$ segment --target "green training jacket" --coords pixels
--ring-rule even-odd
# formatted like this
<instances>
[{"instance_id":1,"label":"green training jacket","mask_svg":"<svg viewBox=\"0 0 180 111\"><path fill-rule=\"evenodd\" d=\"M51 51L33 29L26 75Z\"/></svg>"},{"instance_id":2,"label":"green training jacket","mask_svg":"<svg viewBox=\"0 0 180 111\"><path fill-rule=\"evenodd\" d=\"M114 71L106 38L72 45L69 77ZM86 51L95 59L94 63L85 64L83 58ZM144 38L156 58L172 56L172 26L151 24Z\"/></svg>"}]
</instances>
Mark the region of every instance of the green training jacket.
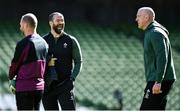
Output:
<instances>
[{"instance_id":1,"label":"green training jacket","mask_svg":"<svg viewBox=\"0 0 180 111\"><path fill-rule=\"evenodd\" d=\"M170 42L168 37L169 33L166 28L165 28L157 22L155 21L154 21L146 28L145 32L144 45L144 59L145 73L146 81L156 81L159 83L160 83L165 80L175 80L176 78L174 66L172 55L172 51Z\"/></svg>"}]
</instances>

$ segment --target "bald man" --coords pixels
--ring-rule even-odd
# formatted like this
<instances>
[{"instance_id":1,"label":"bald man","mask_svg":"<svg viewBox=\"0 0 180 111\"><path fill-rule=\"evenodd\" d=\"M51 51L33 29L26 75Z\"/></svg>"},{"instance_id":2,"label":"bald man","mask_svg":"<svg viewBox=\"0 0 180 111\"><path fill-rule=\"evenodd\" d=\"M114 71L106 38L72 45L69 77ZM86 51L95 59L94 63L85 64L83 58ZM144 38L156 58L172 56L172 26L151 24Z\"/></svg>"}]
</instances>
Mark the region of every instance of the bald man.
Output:
<instances>
[{"instance_id":1,"label":"bald man","mask_svg":"<svg viewBox=\"0 0 180 111\"><path fill-rule=\"evenodd\" d=\"M24 38L17 43L13 59L12 58L11 66L9 70L9 79L12 80L16 75L16 93L15 91L17 109L20 110L39 110L40 106L40 103L42 96L44 88L44 75L46 63L46 58L48 51L48 45L46 42L36 31L38 23L37 19L35 15L31 13L26 13L28 14L23 15L20 21L20 29L23 34L24 34Z\"/></svg>"},{"instance_id":2,"label":"bald man","mask_svg":"<svg viewBox=\"0 0 180 111\"><path fill-rule=\"evenodd\" d=\"M145 87L143 100L141 105L140 110L165 110L166 105L167 101L167 96L172 87L173 84L176 79L175 71L174 66L172 55L172 51L170 43L168 36L169 34L166 28L165 28L156 21L155 20L155 14L152 8L148 7L143 7L139 9L137 13L136 20L138 24L138 28L143 30L145 32L144 43L144 57L145 75L147 83L146 87Z\"/></svg>"},{"instance_id":3,"label":"bald man","mask_svg":"<svg viewBox=\"0 0 180 111\"><path fill-rule=\"evenodd\" d=\"M73 90L74 86L73 82L77 79L76 78L80 71L82 66L82 56L80 46L76 38L64 32L65 22L64 17L61 13L57 12L53 12L53 13L49 15L49 24L51 29L49 33L44 36L44 38L48 44L49 45L49 49L48 56L50 57L48 60L48 65L45 78L45 85L46 83L45 92L43 98L43 103L45 110L59 110L58 103L60 103L61 109L64 110L75 110L76 106L75 105L74 91ZM54 71L52 71L53 66L54 67Z\"/></svg>"}]
</instances>

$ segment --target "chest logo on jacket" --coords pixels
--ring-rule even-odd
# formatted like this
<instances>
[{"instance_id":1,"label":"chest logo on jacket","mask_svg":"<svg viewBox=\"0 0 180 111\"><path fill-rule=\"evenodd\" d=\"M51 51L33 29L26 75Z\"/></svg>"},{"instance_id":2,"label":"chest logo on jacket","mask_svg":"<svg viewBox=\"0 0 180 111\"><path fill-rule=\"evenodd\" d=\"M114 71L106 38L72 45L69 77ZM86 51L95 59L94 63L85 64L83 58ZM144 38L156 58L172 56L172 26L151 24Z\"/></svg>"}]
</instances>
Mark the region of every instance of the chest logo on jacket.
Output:
<instances>
[{"instance_id":1,"label":"chest logo on jacket","mask_svg":"<svg viewBox=\"0 0 180 111\"><path fill-rule=\"evenodd\" d=\"M64 43L63 47L66 48L67 48L68 44L66 43Z\"/></svg>"}]
</instances>

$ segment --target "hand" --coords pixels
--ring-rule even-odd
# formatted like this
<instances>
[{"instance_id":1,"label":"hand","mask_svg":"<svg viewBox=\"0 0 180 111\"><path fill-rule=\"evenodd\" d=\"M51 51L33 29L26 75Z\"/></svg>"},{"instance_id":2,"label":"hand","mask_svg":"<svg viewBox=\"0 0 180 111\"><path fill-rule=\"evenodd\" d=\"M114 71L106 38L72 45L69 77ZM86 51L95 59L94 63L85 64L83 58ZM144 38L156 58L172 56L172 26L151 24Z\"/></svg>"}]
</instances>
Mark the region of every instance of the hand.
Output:
<instances>
[{"instance_id":1,"label":"hand","mask_svg":"<svg viewBox=\"0 0 180 111\"><path fill-rule=\"evenodd\" d=\"M152 92L154 94L158 94L162 93L161 88L161 83L154 82L156 83L153 85Z\"/></svg>"},{"instance_id":2,"label":"hand","mask_svg":"<svg viewBox=\"0 0 180 111\"><path fill-rule=\"evenodd\" d=\"M16 80L14 78L13 80L9 80L9 86L10 90L14 95L16 91L16 89L15 84L16 86Z\"/></svg>"},{"instance_id":3,"label":"hand","mask_svg":"<svg viewBox=\"0 0 180 111\"><path fill-rule=\"evenodd\" d=\"M57 58L51 58L49 62L48 61L48 66L55 66L55 60L57 60Z\"/></svg>"}]
</instances>

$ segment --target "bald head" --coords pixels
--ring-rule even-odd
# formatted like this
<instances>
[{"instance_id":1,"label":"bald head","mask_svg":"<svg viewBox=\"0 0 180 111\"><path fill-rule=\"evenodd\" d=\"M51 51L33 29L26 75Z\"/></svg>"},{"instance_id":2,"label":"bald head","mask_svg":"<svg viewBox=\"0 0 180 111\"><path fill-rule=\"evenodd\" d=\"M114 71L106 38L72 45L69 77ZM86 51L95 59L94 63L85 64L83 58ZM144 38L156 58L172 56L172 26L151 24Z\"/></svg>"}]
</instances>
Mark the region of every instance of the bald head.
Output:
<instances>
[{"instance_id":1,"label":"bald head","mask_svg":"<svg viewBox=\"0 0 180 111\"><path fill-rule=\"evenodd\" d=\"M155 19L155 15L154 10L150 7L143 7L139 9L138 12L141 12L144 16L148 16L149 20L149 21L153 21Z\"/></svg>"},{"instance_id":2,"label":"bald head","mask_svg":"<svg viewBox=\"0 0 180 111\"><path fill-rule=\"evenodd\" d=\"M21 21L26 22L30 27L35 28L37 27L38 21L35 15L31 13L26 13L28 14L23 15L21 19Z\"/></svg>"},{"instance_id":3,"label":"bald head","mask_svg":"<svg viewBox=\"0 0 180 111\"><path fill-rule=\"evenodd\" d=\"M25 36L30 35L34 33L36 33L36 29L38 24L38 21L35 15L31 13L26 13L28 14L23 15L20 22L20 29Z\"/></svg>"},{"instance_id":4,"label":"bald head","mask_svg":"<svg viewBox=\"0 0 180 111\"><path fill-rule=\"evenodd\" d=\"M63 20L64 18L63 14L62 14L58 12L54 12L50 14L49 17L49 21L53 21L55 18L55 16L60 16Z\"/></svg>"},{"instance_id":5,"label":"bald head","mask_svg":"<svg viewBox=\"0 0 180 111\"><path fill-rule=\"evenodd\" d=\"M152 8L148 7L143 7L139 9L137 13L136 20L138 24L138 28L145 30L149 24L153 21L154 21L155 17L155 14Z\"/></svg>"}]
</instances>

